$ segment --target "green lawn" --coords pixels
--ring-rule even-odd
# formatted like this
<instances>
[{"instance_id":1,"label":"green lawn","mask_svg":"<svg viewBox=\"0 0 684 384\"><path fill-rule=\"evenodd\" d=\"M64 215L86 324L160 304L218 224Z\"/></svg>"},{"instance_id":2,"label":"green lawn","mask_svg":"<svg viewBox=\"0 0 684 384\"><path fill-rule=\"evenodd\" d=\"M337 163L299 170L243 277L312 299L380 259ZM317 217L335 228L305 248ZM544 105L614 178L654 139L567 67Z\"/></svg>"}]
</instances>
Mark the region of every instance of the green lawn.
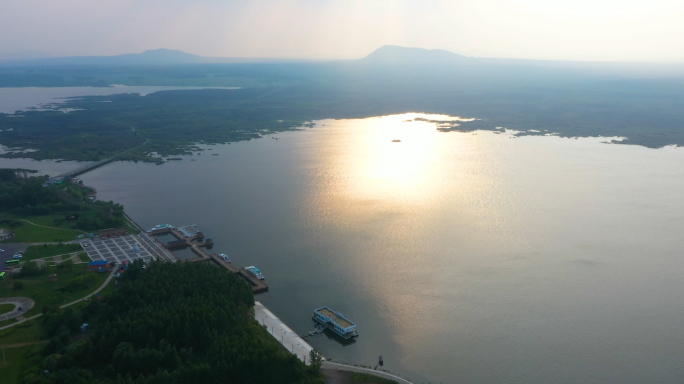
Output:
<instances>
[{"instance_id":1,"label":"green lawn","mask_svg":"<svg viewBox=\"0 0 684 384\"><path fill-rule=\"evenodd\" d=\"M46 245L32 246L28 247L21 261L28 261L37 259L41 259L47 257L66 254L83 250L80 244L64 244L60 245Z\"/></svg>"},{"instance_id":2,"label":"green lawn","mask_svg":"<svg viewBox=\"0 0 684 384\"><path fill-rule=\"evenodd\" d=\"M0 345L7 345L32 342L41 341L42 337L39 318L34 320L30 320L7 329L0 331ZM115 288L113 279L104 290L99 293L102 295L108 295L112 293ZM88 304L88 301L82 301L70 307L76 309ZM11 319L6 321L0 322L0 327L14 323L16 319Z\"/></svg>"},{"instance_id":3,"label":"green lawn","mask_svg":"<svg viewBox=\"0 0 684 384\"><path fill-rule=\"evenodd\" d=\"M54 267L48 267L46 273L38 276L19 278L14 274L9 274L11 277L0 282L0 297L10 297L19 296L28 297L32 299L36 302L35 306L24 315L29 317L42 312L42 308L47 305L62 305L83 297L90 293L102 285L108 276L108 273L97 273L87 272L83 265L75 265L71 271L59 271ZM73 279L84 275L93 275L92 280L84 284L85 288L81 286L73 290L69 291L59 290L68 286ZM13 285L14 281L21 281L25 284L22 290L14 290ZM49 274L57 273L57 281L53 282L49 281Z\"/></svg>"},{"instance_id":4,"label":"green lawn","mask_svg":"<svg viewBox=\"0 0 684 384\"><path fill-rule=\"evenodd\" d=\"M79 254L79 256L80 260L84 262L89 262L93 260L84 252L84 253Z\"/></svg>"},{"instance_id":5,"label":"green lawn","mask_svg":"<svg viewBox=\"0 0 684 384\"><path fill-rule=\"evenodd\" d=\"M27 321L10 328L0 331L0 345L9 345L23 343L33 342L41 340L41 335L40 322L36 319L31 321Z\"/></svg>"},{"instance_id":6,"label":"green lawn","mask_svg":"<svg viewBox=\"0 0 684 384\"><path fill-rule=\"evenodd\" d=\"M8 229L16 232L17 236L13 239L4 242L50 242L69 241L74 239L83 232L70 229L71 223L64 222L59 224L55 224L55 220L60 220L64 217L60 215L28 216L16 218L16 216L4 212L0 216L0 221L7 220L20 221L21 225L13 228L3 225ZM39 225L59 228L57 229L40 227ZM19 220L27 220L38 225L33 225L27 222Z\"/></svg>"},{"instance_id":7,"label":"green lawn","mask_svg":"<svg viewBox=\"0 0 684 384\"><path fill-rule=\"evenodd\" d=\"M14 319L3 320L5 321L0 321L0 327L3 327L11 324L16 322L17 320L13 318Z\"/></svg>"},{"instance_id":8,"label":"green lawn","mask_svg":"<svg viewBox=\"0 0 684 384\"><path fill-rule=\"evenodd\" d=\"M7 313L13 310L15 306L13 305L15 304L0 304L0 315L3 314Z\"/></svg>"},{"instance_id":9,"label":"green lawn","mask_svg":"<svg viewBox=\"0 0 684 384\"><path fill-rule=\"evenodd\" d=\"M20 383L21 379L20 375L30 356L39 351L44 346L40 345L35 345L31 346L28 346L16 348L5 348L5 357L6 365L0 363L0 377L3 384L13 384Z\"/></svg>"}]
</instances>

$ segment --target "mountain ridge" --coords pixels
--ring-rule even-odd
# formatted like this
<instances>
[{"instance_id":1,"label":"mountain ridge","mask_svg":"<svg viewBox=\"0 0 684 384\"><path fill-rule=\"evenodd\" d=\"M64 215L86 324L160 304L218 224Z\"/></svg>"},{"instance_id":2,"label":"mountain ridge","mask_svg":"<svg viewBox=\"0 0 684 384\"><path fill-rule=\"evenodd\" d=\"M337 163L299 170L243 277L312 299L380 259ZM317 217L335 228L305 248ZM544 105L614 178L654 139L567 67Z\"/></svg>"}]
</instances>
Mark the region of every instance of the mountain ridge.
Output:
<instances>
[{"instance_id":1,"label":"mountain ridge","mask_svg":"<svg viewBox=\"0 0 684 384\"><path fill-rule=\"evenodd\" d=\"M380 47L360 60L364 62L386 63L399 64L416 64L439 63L460 62L468 59L468 57L445 50L437 49L429 49L410 47L405 47L393 45L385 45Z\"/></svg>"}]
</instances>

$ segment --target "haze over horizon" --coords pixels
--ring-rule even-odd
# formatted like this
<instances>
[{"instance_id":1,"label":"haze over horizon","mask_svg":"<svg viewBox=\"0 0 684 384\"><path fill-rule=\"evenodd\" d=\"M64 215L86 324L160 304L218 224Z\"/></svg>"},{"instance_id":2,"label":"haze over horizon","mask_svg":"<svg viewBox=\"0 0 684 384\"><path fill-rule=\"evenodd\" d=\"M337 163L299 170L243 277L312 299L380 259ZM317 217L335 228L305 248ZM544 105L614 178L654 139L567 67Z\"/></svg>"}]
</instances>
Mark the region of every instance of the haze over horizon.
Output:
<instances>
[{"instance_id":1,"label":"haze over horizon","mask_svg":"<svg viewBox=\"0 0 684 384\"><path fill-rule=\"evenodd\" d=\"M684 53L676 48L684 41L684 3L671 0L655 0L650 2L603 0L555 4L538 0L514 0L463 1L456 4L444 1L380 0L372 2L335 0L321 1L306 0L246 1L132 0L91 2L84 0L69 0L57 3L45 0L4 3L0 15L0 54L28 51L42 51L54 56L118 55L160 48L176 49L206 57L245 57L323 59L355 59L363 57L384 45L442 49L466 56L553 60L598 61L684 62Z\"/></svg>"}]
</instances>

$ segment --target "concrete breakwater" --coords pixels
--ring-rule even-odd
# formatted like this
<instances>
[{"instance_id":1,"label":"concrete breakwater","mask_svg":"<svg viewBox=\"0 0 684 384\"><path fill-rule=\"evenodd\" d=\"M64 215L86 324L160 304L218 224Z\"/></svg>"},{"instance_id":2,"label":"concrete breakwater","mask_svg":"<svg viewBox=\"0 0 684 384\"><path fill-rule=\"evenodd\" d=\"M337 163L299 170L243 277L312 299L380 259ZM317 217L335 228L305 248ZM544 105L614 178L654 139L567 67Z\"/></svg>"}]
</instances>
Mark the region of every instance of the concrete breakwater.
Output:
<instances>
[{"instance_id":1,"label":"concrete breakwater","mask_svg":"<svg viewBox=\"0 0 684 384\"><path fill-rule=\"evenodd\" d=\"M313 348L261 303L256 301L254 306L255 318L259 323L266 328L269 333L289 351L294 354L307 365L310 365L309 354Z\"/></svg>"}]
</instances>

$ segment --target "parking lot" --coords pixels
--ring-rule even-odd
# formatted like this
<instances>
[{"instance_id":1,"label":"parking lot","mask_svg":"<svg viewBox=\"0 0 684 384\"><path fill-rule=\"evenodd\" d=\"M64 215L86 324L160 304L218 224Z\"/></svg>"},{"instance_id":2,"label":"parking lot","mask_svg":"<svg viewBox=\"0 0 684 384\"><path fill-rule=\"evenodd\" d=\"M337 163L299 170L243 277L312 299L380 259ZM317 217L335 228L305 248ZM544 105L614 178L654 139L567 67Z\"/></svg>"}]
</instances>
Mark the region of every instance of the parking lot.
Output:
<instances>
[{"instance_id":1,"label":"parking lot","mask_svg":"<svg viewBox=\"0 0 684 384\"><path fill-rule=\"evenodd\" d=\"M5 265L5 262L9 260L13 260L13 256L16 252L20 251L22 252L26 251L28 244L18 243L7 243L3 244L0 244L0 249L4 250L0 254L0 272Z\"/></svg>"},{"instance_id":2,"label":"parking lot","mask_svg":"<svg viewBox=\"0 0 684 384\"><path fill-rule=\"evenodd\" d=\"M102 240L99 238L88 239L80 242L90 258L94 261L107 260L105 261L120 263L124 261L131 262L138 259L143 259L146 263L158 258L165 259L164 254L157 250L135 235L125 235Z\"/></svg>"}]
</instances>

